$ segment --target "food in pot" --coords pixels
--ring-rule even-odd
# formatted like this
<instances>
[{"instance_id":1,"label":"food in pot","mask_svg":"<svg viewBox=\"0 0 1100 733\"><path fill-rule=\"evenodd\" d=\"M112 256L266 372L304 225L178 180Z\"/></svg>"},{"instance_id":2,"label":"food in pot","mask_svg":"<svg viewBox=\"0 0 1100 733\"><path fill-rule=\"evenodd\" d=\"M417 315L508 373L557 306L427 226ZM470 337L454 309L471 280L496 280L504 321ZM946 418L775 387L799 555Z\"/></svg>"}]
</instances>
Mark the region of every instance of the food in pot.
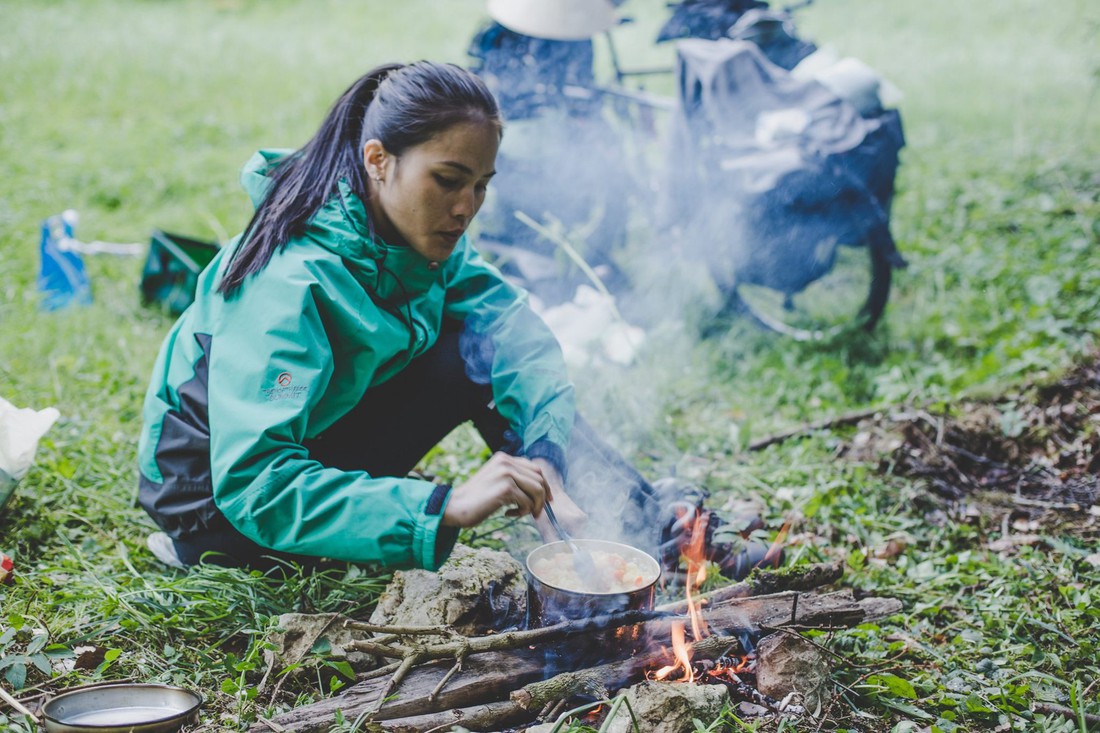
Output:
<instances>
[{"instance_id":1,"label":"food in pot","mask_svg":"<svg viewBox=\"0 0 1100 733\"><path fill-rule=\"evenodd\" d=\"M596 570L594 577L580 577L575 567L571 552L567 550L532 560L530 569L541 582L562 590L585 593L626 593L649 585L656 579L635 562L617 553L594 549L590 551Z\"/></svg>"}]
</instances>

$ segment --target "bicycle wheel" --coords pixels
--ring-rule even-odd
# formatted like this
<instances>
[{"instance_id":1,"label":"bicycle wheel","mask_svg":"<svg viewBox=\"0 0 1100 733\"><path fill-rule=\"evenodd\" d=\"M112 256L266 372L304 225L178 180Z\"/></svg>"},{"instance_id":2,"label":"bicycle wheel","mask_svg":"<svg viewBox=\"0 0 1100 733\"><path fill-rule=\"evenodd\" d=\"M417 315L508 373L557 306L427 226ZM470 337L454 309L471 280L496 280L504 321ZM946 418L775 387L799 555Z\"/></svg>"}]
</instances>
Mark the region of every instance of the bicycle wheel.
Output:
<instances>
[{"instance_id":1,"label":"bicycle wheel","mask_svg":"<svg viewBox=\"0 0 1100 733\"><path fill-rule=\"evenodd\" d=\"M801 341L820 340L854 328L873 330L884 312L891 288L892 266L882 247L838 246L832 268L797 293L787 293L760 285L735 283L723 312L742 312L767 329Z\"/></svg>"}]
</instances>

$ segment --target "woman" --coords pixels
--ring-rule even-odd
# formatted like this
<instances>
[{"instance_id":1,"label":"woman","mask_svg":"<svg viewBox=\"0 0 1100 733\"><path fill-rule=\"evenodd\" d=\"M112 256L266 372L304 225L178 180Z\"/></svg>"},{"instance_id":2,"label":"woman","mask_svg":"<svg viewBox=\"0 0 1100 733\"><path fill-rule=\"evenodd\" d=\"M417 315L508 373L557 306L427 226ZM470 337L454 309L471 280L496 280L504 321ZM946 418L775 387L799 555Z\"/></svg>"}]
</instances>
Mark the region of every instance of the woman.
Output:
<instances>
[{"instance_id":1,"label":"woman","mask_svg":"<svg viewBox=\"0 0 1100 733\"><path fill-rule=\"evenodd\" d=\"M313 138L297 152L259 152L241 176L257 210L243 233L225 247L200 277L195 301L176 323L160 350L145 403L140 447L140 502L162 529L148 540L157 557L178 567L197 564L206 552L212 562L264 568L289 559L311 565L318 558L435 569L447 558L460 528L474 526L502 508L511 516L533 515L546 538L554 538L542 515L548 501L567 528L580 529L586 516L565 491L563 476L602 502L601 518L615 519L620 538L654 550L658 544L659 505L652 488L574 416L573 390L556 340L517 290L470 246L465 235L493 177L502 124L496 102L479 78L455 65L420 62L378 67L357 80L337 101ZM407 476L419 460L456 426L471 419L494 453L468 481L453 487ZM617 507L606 501L609 488L625 500Z\"/></svg>"},{"instance_id":2,"label":"woman","mask_svg":"<svg viewBox=\"0 0 1100 733\"><path fill-rule=\"evenodd\" d=\"M554 499L564 522L577 526L584 518L562 489L561 474L574 419L573 394L556 341L516 291L468 245L465 232L485 197L503 127L495 101L478 78L456 66L424 63L378 67L355 82L336 103L312 140L294 154L260 152L244 171L243 182L258 209L245 231L202 274L195 302L175 325L160 351L146 401L140 448L140 502L169 536L151 540L158 553L189 566L210 550L232 564L263 565L265 556L378 562L393 567L437 567L447 556L461 527L473 526L504 506L509 514L541 516L545 502ZM497 452L465 483L454 488L404 476L427 451L456 425L471 418Z\"/></svg>"}]
</instances>

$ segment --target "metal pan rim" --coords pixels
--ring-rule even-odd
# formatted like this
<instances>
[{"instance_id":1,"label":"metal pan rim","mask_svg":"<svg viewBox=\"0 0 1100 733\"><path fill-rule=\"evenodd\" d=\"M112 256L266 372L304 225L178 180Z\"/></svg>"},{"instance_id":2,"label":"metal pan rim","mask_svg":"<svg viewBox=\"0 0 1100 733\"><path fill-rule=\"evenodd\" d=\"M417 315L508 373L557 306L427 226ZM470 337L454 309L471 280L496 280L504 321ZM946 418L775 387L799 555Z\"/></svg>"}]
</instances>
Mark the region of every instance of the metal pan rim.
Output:
<instances>
[{"instance_id":1,"label":"metal pan rim","mask_svg":"<svg viewBox=\"0 0 1100 733\"><path fill-rule=\"evenodd\" d=\"M58 704L101 691L131 690L136 692L154 690L181 694L191 700L191 704L186 707L173 708L174 711L163 716L126 724L136 726L152 726L178 720L182 721L195 712L202 704L204 700L202 695L190 689L172 685L153 683L104 683L77 687L66 690L49 699L42 707L41 712L43 719L56 725L91 731L102 730L116 730L121 726L111 723L102 724L74 722L71 717L55 715L52 711ZM97 709L103 711L122 709L122 706L102 706Z\"/></svg>"}]
</instances>

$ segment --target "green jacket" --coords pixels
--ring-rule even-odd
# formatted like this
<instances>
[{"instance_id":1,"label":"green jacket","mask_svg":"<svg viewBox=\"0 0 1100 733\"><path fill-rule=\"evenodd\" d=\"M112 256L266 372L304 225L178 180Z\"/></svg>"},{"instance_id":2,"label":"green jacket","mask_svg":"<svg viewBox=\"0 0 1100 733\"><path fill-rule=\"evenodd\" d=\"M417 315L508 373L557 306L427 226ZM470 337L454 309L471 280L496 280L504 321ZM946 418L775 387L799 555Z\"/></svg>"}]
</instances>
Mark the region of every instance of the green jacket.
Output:
<instances>
[{"instance_id":1,"label":"green jacket","mask_svg":"<svg viewBox=\"0 0 1100 733\"><path fill-rule=\"evenodd\" d=\"M526 452L560 462L574 421L573 391L559 347L546 325L527 305L525 294L510 284L462 238L451 257L437 266L406 247L390 246L369 234L366 206L343 183L305 228L228 299L214 291L238 239L229 243L200 276L195 300L167 335L157 358L143 410L144 425L139 447L141 504L167 533L178 538L227 522L258 544L283 552L405 567L437 568L450 552L456 533L440 533L441 506L425 511L437 486L429 481L332 469L312 460L302 443L320 435L357 404L367 389L388 380L435 343L444 317L462 320L467 328L491 337L494 348L491 381L496 406L522 441ZM269 172L286 151L261 151L246 165L241 180L256 206L267 193Z\"/></svg>"}]
</instances>

